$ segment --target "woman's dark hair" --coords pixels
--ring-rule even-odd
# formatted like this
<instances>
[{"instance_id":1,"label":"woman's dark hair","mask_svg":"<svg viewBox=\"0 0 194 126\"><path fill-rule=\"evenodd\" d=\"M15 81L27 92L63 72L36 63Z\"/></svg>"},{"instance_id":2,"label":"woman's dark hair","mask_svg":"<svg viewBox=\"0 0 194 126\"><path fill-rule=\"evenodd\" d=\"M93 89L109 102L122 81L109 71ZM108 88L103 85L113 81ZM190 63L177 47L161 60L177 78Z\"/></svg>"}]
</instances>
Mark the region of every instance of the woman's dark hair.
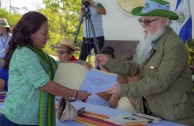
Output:
<instances>
[{"instance_id":1,"label":"woman's dark hair","mask_svg":"<svg viewBox=\"0 0 194 126\"><path fill-rule=\"evenodd\" d=\"M108 47L104 47L100 52L100 54L107 54L111 55L112 58L115 58L114 51L114 49L110 46L106 46Z\"/></svg>"},{"instance_id":2,"label":"woman's dark hair","mask_svg":"<svg viewBox=\"0 0 194 126\"><path fill-rule=\"evenodd\" d=\"M5 68L9 68L9 66L10 60L14 51L17 47L22 47L26 45L32 45L32 41L30 37L31 34L37 32L40 28L43 23L47 22L47 18L42 14L38 12L32 11L24 14L18 22L13 29L11 39L9 42L8 48L7 48L4 60L5 60Z\"/></svg>"}]
</instances>

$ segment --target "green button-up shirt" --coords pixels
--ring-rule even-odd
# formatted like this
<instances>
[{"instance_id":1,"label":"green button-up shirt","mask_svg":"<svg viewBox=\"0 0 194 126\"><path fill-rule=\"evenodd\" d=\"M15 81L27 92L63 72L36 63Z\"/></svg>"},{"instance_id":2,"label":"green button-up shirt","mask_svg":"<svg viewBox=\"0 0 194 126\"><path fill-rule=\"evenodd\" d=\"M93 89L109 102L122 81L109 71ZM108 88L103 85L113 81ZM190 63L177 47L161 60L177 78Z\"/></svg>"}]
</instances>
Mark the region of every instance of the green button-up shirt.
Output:
<instances>
[{"instance_id":1,"label":"green button-up shirt","mask_svg":"<svg viewBox=\"0 0 194 126\"><path fill-rule=\"evenodd\" d=\"M37 125L38 123L38 119L39 101L40 89L38 88L43 86L50 80L49 77L45 71L42 67L39 61L38 57L33 51L26 47L21 47L23 48L17 48L13 54L10 62L9 73L9 80L8 91L4 105L1 112L2 113L11 121L18 124L29 125Z\"/></svg>"}]
</instances>

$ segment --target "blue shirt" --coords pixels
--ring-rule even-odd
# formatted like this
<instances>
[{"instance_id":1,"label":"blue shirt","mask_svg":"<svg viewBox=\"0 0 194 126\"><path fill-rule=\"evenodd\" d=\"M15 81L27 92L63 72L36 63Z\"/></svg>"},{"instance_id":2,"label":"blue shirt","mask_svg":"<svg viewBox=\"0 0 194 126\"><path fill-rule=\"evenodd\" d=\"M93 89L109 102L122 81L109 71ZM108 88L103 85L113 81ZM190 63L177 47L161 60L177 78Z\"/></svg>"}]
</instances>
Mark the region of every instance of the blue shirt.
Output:
<instances>
[{"instance_id":1,"label":"blue shirt","mask_svg":"<svg viewBox=\"0 0 194 126\"><path fill-rule=\"evenodd\" d=\"M6 69L0 68L0 79L4 80L5 82L4 90L7 91L8 91L8 70Z\"/></svg>"},{"instance_id":2,"label":"blue shirt","mask_svg":"<svg viewBox=\"0 0 194 126\"><path fill-rule=\"evenodd\" d=\"M9 34L5 36L0 35L0 58L4 58L5 54L5 51L11 38L11 34Z\"/></svg>"}]
</instances>

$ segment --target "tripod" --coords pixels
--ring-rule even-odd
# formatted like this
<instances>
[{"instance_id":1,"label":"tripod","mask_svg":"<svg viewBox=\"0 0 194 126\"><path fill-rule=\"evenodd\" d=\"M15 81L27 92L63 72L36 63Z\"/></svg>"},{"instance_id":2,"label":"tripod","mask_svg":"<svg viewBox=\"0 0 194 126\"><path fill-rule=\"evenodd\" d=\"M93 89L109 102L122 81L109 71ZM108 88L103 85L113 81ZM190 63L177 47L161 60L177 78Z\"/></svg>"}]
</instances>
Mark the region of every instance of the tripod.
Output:
<instances>
[{"instance_id":1,"label":"tripod","mask_svg":"<svg viewBox=\"0 0 194 126\"><path fill-rule=\"evenodd\" d=\"M80 22L77 30L76 35L74 39L74 43L76 43L76 40L80 30L80 28L84 18L85 17L86 37L86 41L83 43L87 43L91 48L91 44L93 43L89 42L90 36L90 34L92 30L92 32L94 41L94 45L96 48L97 53L101 52L100 51L99 44L98 46L98 41L96 37L95 31L92 21L89 7L84 7L86 8L82 8L84 9ZM89 64L91 60L91 50L89 50L88 59ZM90 27L91 29L91 30L90 32Z\"/></svg>"}]
</instances>

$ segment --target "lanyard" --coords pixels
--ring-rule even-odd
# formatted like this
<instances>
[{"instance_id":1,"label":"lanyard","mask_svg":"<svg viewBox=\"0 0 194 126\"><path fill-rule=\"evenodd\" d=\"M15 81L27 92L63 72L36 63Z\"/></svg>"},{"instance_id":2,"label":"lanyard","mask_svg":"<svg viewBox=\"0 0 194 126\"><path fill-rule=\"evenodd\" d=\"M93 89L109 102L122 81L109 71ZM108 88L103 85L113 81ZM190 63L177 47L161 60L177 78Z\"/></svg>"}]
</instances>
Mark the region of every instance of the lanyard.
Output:
<instances>
[{"instance_id":1,"label":"lanyard","mask_svg":"<svg viewBox=\"0 0 194 126\"><path fill-rule=\"evenodd\" d=\"M3 45L3 48L6 48L6 44L8 37L8 36L7 34L5 41L3 41L3 36L1 36L1 40Z\"/></svg>"}]
</instances>

